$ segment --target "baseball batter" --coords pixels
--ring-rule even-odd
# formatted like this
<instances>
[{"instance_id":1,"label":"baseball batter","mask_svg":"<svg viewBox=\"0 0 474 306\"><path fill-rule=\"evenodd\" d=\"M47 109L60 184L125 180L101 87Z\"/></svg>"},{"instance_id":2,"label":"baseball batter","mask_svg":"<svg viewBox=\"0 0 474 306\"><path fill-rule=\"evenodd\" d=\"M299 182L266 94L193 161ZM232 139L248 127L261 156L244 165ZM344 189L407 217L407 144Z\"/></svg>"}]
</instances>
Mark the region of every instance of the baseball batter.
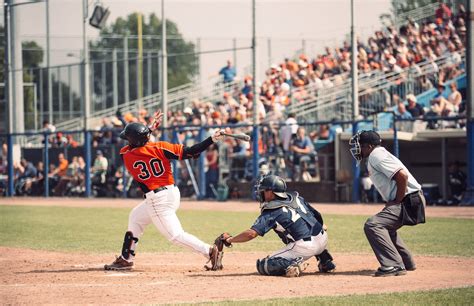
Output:
<instances>
[{"instance_id":1,"label":"baseball batter","mask_svg":"<svg viewBox=\"0 0 474 306\"><path fill-rule=\"evenodd\" d=\"M217 130L213 135L202 142L189 147L162 141L156 142L149 142L149 137L152 129L158 128L161 122L163 114L159 111L155 115L155 120L152 126L148 127L140 123L129 123L121 133L120 137L128 141L128 145L122 148L120 153L126 168L140 186L144 194L144 200L132 210L129 216L128 230L125 234L121 255L112 263L104 266L104 270L128 270L132 268L137 244L147 225L153 223L160 233L173 243L187 248L202 255L212 262L210 269L215 270L220 269L218 262L219 253L217 247L203 242L194 236L184 231L176 214L180 204L180 191L174 184L170 160L182 160L197 157L211 145L225 136L220 133L224 130Z\"/></svg>"},{"instance_id":2,"label":"baseball batter","mask_svg":"<svg viewBox=\"0 0 474 306\"><path fill-rule=\"evenodd\" d=\"M374 131L361 131L352 137L349 142L351 153L358 163L363 159L366 159L370 178L386 203L386 205L382 211L368 219L364 226L365 234L381 266L375 271L375 276L393 276L404 275L409 271L415 270L416 266L413 257L398 233L397 230L404 225L414 225L418 223L424 223L424 212L425 200L419 184L400 160L391 154L382 146L379 134Z\"/></svg>"},{"instance_id":3,"label":"baseball batter","mask_svg":"<svg viewBox=\"0 0 474 306\"><path fill-rule=\"evenodd\" d=\"M219 238L227 247L234 243L241 243L249 241L258 236L263 236L272 228L286 246L267 257L257 260L256 266L259 273L265 275L296 277L300 275L307 265L305 261L315 256L319 261L318 267L320 272L324 273L333 271L336 267L331 256L327 250L328 237L323 225L322 215L310 205L296 192L286 192L286 183L282 178L274 175L268 175L261 178L256 184L256 193L257 199L260 203L261 213L251 228L232 238L228 233L223 233L216 241L217 245Z\"/></svg>"}]
</instances>

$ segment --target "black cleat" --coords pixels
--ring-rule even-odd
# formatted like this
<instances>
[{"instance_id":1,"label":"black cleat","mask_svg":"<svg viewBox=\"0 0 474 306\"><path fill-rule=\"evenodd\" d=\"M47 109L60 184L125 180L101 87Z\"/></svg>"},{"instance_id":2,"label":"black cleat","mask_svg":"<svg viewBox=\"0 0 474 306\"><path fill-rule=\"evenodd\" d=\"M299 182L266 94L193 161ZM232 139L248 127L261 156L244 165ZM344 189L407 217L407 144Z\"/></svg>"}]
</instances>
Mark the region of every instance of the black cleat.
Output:
<instances>
[{"instance_id":1,"label":"black cleat","mask_svg":"<svg viewBox=\"0 0 474 306\"><path fill-rule=\"evenodd\" d=\"M404 268L398 267L380 267L375 273L375 277L395 276L405 275L408 273L407 272Z\"/></svg>"}]
</instances>

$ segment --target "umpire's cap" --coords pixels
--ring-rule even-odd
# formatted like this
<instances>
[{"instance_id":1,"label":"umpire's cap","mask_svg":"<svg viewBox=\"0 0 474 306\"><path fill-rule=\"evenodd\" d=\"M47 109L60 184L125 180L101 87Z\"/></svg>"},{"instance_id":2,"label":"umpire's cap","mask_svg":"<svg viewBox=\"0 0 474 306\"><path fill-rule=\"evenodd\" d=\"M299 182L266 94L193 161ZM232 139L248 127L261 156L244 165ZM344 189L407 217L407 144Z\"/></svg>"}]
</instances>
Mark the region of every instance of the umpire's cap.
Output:
<instances>
[{"instance_id":1,"label":"umpire's cap","mask_svg":"<svg viewBox=\"0 0 474 306\"><path fill-rule=\"evenodd\" d=\"M138 147L143 146L147 143L149 139L149 135L151 132L149 128L145 125L140 123L135 122L133 123L129 123L125 128L120 134L120 138L127 140L132 147Z\"/></svg>"},{"instance_id":2,"label":"umpire's cap","mask_svg":"<svg viewBox=\"0 0 474 306\"><path fill-rule=\"evenodd\" d=\"M376 132L372 130L368 130L366 131L362 131L359 135L359 143L362 144L379 145L381 144L381 140L380 135Z\"/></svg>"}]
</instances>

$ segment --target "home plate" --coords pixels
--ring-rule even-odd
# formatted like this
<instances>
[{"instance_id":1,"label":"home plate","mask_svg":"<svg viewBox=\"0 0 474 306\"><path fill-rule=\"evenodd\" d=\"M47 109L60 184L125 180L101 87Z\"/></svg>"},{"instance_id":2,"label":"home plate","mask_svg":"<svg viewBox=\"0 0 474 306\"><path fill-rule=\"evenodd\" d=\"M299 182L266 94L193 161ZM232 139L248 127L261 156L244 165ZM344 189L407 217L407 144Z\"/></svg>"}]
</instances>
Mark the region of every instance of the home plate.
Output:
<instances>
[{"instance_id":1,"label":"home plate","mask_svg":"<svg viewBox=\"0 0 474 306\"><path fill-rule=\"evenodd\" d=\"M134 273L106 273L105 277L106 276L113 277L126 277L135 276L138 274Z\"/></svg>"}]
</instances>

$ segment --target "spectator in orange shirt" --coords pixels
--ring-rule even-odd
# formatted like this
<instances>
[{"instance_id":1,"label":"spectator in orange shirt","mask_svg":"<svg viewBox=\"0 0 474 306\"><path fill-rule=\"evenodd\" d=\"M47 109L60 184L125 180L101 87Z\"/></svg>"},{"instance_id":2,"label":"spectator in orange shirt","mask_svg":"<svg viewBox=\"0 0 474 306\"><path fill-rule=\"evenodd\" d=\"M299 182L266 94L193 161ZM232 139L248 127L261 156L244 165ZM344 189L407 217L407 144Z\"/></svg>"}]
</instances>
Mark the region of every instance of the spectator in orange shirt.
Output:
<instances>
[{"instance_id":1,"label":"spectator in orange shirt","mask_svg":"<svg viewBox=\"0 0 474 306\"><path fill-rule=\"evenodd\" d=\"M66 176L69 163L67 159L65 158L63 153L59 153L58 158L58 166L48 175L52 180L51 184L52 188L54 186L53 190L53 194L56 195L62 195L63 191L64 190L61 190L64 184L59 184L62 178ZM59 187L61 188L56 188Z\"/></svg>"}]
</instances>

